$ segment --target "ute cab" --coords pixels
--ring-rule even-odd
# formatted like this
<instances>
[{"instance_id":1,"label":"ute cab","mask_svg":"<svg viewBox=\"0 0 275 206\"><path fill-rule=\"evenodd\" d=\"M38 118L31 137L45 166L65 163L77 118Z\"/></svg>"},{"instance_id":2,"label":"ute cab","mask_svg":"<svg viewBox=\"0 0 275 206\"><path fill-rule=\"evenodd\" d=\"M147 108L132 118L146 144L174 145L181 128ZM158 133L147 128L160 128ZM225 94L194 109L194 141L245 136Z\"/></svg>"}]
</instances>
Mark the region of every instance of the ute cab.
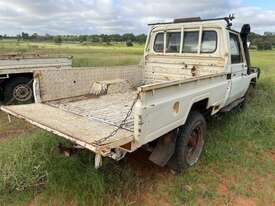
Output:
<instances>
[{"instance_id":1,"label":"ute cab","mask_svg":"<svg viewBox=\"0 0 275 206\"><path fill-rule=\"evenodd\" d=\"M251 67L249 53L247 46L247 37L250 32L250 25L243 25L241 33L231 29L233 16L224 18L203 20L200 18L175 19L174 22L150 24L151 28L145 50L145 56L146 72L152 79L161 81L170 80L176 80L188 78L192 75L193 77L205 74L216 74L222 71L227 75L228 85L228 90L226 94L222 94L228 96L221 106L221 108L231 103L235 100L244 96L251 82L248 75L252 73L259 73L259 69ZM255 85L257 77L254 77L252 84Z\"/></svg>"}]
</instances>

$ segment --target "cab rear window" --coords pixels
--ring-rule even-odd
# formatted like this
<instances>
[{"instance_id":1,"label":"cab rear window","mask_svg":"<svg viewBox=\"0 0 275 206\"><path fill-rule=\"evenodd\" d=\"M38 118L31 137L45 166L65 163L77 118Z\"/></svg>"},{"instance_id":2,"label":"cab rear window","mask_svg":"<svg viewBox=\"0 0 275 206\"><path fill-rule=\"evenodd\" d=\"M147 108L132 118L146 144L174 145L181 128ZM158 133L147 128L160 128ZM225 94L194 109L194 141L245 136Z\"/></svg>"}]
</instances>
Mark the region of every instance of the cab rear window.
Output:
<instances>
[{"instance_id":1,"label":"cab rear window","mask_svg":"<svg viewBox=\"0 0 275 206\"><path fill-rule=\"evenodd\" d=\"M184 32L183 49L183 53L196 53L198 52L199 38L199 31L193 31L189 32Z\"/></svg>"},{"instance_id":2,"label":"cab rear window","mask_svg":"<svg viewBox=\"0 0 275 206\"><path fill-rule=\"evenodd\" d=\"M202 36L201 53L212 53L216 51L217 47L217 33L214 31L204 31Z\"/></svg>"},{"instance_id":3,"label":"cab rear window","mask_svg":"<svg viewBox=\"0 0 275 206\"><path fill-rule=\"evenodd\" d=\"M200 38L200 34L199 30L197 31L184 31L183 35L183 39L181 39L182 33L180 32L166 32L168 33L161 32L156 34L153 48L155 52L160 53L164 53L164 49L165 49L165 53L180 53L181 47L181 43L182 45L182 53L197 53L200 49L200 53L213 53L216 51L217 47L217 32L215 31L203 31L202 34L201 40L201 44L199 44ZM164 45L165 43L164 38L166 38L166 45ZM201 45L200 47L199 49L199 45Z\"/></svg>"},{"instance_id":4,"label":"cab rear window","mask_svg":"<svg viewBox=\"0 0 275 206\"><path fill-rule=\"evenodd\" d=\"M167 33L166 48L166 52L169 53L179 53L180 51L181 36L181 32L169 32Z\"/></svg>"},{"instance_id":5,"label":"cab rear window","mask_svg":"<svg viewBox=\"0 0 275 206\"><path fill-rule=\"evenodd\" d=\"M154 51L157 52L161 53L164 52L164 33L158 33L155 38L154 47Z\"/></svg>"}]
</instances>

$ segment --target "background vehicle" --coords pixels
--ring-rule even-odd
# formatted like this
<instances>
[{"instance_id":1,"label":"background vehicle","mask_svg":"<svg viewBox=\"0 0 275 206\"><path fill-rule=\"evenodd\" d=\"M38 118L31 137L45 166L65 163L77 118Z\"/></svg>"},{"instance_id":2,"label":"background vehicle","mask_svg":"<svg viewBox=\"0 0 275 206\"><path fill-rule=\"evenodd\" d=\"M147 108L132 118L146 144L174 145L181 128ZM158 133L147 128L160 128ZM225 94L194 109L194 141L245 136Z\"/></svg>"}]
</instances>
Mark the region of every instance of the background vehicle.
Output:
<instances>
[{"instance_id":1,"label":"background vehicle","mask_svg":"<svg viewBox=\"0 0 275 206\"><path fill-rule=\"evenodd\" d=\"M198 160L202 152L206 130L206 124L205 117L223 111L228 111L244 102L248 89L255 86L259 73L258 69L250 66L246 39L250 29L248 24L244 26L241 34L231 29L230 18L203 20L197 18L176 20L170 23L153 24L146 45L143 65L108 68L57 70L43 70L35 72L34 89L35 104L15 106L3 106L2 110L17 117L22 118L37 126L54 133L96 153L95 163L98 168L101 164L101 156L107 156L116 160L122 159L127 152L133 152L142 146L151 152L150 160L159 165L164 166L171 160L175 160L177 169L181 170L194 165Z\"/></svg>"},{"instance_id":2,"label":"background vehicle","mask_svg":"<svg viewBox=\"0 0 275 206\"><path fill-rule=\"evenodd\" d=\"M30 54L25 55L4 55L0 56L0 92L2 95L2 100L7 104L18 104L31 103L34 101L33 96L33 91L32 87L33 79L33 75L34 71L45 69L66 69L71 68L72 64L71 58L63 57L53 57Z\"/></svg>"}]
</instances>

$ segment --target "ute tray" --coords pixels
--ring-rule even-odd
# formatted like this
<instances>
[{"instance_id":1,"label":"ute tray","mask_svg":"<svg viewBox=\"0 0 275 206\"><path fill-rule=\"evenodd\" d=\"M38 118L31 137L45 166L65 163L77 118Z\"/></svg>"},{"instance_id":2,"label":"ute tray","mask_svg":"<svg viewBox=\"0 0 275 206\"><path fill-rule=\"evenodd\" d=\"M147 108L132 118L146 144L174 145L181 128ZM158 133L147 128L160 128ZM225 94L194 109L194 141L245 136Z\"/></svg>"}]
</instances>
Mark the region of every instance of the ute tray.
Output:
<instances>
[{"instance_id":1,"label":"ute tray","mask_svg":"<svg viewBox=\"0 0 275 206\"><path fill-rule=\"evenodd\" d=\"M104 141L100 141L111 134L118 126L110 124L73 113L61 109L47 104L36 103L34 104L25 105L7 106L2 106L1 109L11 115L25 120L36 126L63 137L80 145L95 152L100 148L104 147L109 149L118 147L122 145L126 144L132 141L134 137L133 132L126 129L120 129L111 137ZM99 144L96 142L100 142Z\"/></svg>"}]
</instances>

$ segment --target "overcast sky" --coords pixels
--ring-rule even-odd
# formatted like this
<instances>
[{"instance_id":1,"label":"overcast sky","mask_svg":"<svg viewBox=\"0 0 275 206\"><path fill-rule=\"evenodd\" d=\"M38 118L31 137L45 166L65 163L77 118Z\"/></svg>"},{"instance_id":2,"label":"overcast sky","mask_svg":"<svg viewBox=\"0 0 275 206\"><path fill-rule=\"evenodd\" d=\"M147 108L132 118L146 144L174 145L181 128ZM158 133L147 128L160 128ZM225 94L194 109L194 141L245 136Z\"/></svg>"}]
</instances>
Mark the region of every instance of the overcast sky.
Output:
<instances>
[{"instance_id":1,"label":"overcast sky","mask_svg":"<svg viewBox=\"0 0 275 206\"><path fill-rule=\"evenodd\" d=\"M54 34L72 34L121 33L119 34L131 32L137 34L147 32L148 29L147 24L157 22L168 21L174 18L184 17L199 16L206 18L222 17L226 16L230 13L234 13L236 17L234 24L236 29L239 29L240 25L246 23L251 23L253 32L262 33L265 31L270 31L275 32L275 0L184 0L89 0L0 0L0 34L5 34L14 35L23 32L45 34L45 33Z\"/></svg>"}]
</instances>

